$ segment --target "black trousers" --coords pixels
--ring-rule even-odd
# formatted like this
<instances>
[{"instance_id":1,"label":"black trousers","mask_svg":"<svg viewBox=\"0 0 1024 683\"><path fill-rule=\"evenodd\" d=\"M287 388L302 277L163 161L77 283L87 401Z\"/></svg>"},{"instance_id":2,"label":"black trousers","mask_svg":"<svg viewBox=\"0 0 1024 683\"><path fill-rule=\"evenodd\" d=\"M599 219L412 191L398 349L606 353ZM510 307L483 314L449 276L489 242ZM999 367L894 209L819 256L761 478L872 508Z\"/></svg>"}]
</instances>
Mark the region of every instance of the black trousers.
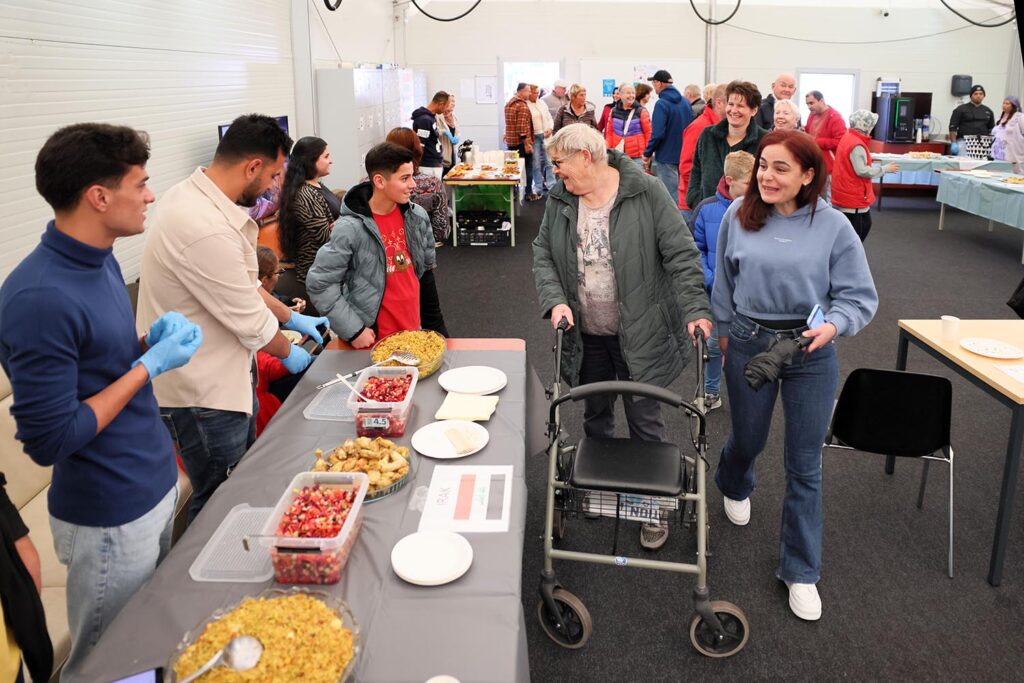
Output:
<instances>
[{"instance_id":1,"label":"black trousers","mask_svg":"<svg viewBox=\"0 0 1024 683\"><path fill-rule=\"evenodd\" d=\"M583 357L581 369L580 384L611 380L632 380L622 352L618 336L598 336L583 333L582 337L583 345ZM649 398L633 396L622 396L630 437L648 441L665 441L665 424L659 402ZM584 416L584 431L588 437L613 438L615 431L615 404L618 397L612 393L585 399Z\"/></svg>"},{"instance_id":2,"label":"black trousers","mask_svg":"<svg viewBox=\"0 0 1024 683\"><path fill-rule=\"evenodd\" d=\"M435 279L434 270L426 270L420 280L420 305L421 325L423 329L435 331L447 338L449 334L442 313Z\"/></svg>"},{"instance_id":3,"label":"black trousers","mask_svg":"<svg viewBox=\"0 0 1024 683\"><path fill-rule=\"evenodd\" d=\"M870 210L856 214L843 212L850 222L852 226L862 242L865 242L872 225L872 220Z\"/></svg>"},{"instance_id":4,"label":"black trousers","mask_svg":"<svg viewBox=\"0 0 1024 683\"><path fill-rule=\"evenodd\" d=\"M521 143L517 149L520 155L525 161L525 168L526 194L533 194L533 153L528 153L526 150L525 143Z\"/></svg>"}]
</instances>

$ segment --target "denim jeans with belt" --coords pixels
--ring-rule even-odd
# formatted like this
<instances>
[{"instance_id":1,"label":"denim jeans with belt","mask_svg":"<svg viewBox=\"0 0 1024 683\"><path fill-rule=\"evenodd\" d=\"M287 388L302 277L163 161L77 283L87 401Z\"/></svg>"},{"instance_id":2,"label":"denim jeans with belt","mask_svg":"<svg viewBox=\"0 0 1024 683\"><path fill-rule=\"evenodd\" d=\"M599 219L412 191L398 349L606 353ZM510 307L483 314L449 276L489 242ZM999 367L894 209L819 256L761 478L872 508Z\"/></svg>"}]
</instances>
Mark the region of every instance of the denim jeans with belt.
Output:
<instances>
[{"instance_id":1,"label":"denim jeans with belt","mask_svg":"<svg viewBox=\"0 0 1024 683\"><path fill-rule=\"evenodd\" d=\"M105 630L132 596L151 576L170 548L174 514L177 498L177 489L174 485L155 507L136 520L116 527L95 527L72 524L49 516L56 558L67 567L66 596L71 647L70 656L62 671L62 678L72 679Z\"/></svg>"},{"instance_id":2,"label":"denim jeans with belt","mask_svg":"<svg viewBox=\"0 0 1024 683\"><path fill-rule=\"evenodd\" d=\"M781 530L778 577L787 582L816 583L820 577L822 542L822 446L829 422L838 381L838 362L834 345L830 343L810 354L799 352L790 365L783 368L779 380L754 391L747 383L743 374L744 367L753 356L767 349L772 338L799 335L804 328L779 332L762 327L741 314L736 314L729 329L729 344L725 354L724 372L729 395L733 431L723 448L715 479L722 494L733 500L746 500L756 488L755 461L766 445L777 395L781 391L785 419L784 460L786 479Z\"/></svg>"},{"instance_id":3,"label":"denim jeans with belt","mask_svg":"<svg viewBox=\"0 0 1024 683\"><path fill-rule=\"evenodd\" d=\"M258 412L258 401L253 393L253 413L249 415L242 412L193 407L179 408L161 408L161 417L178 449L179 455L192 484L193 492L188 512L188 522L192 521L219 485L225 481L256 438L256 416Z\"/></svg>"}]
</instances>

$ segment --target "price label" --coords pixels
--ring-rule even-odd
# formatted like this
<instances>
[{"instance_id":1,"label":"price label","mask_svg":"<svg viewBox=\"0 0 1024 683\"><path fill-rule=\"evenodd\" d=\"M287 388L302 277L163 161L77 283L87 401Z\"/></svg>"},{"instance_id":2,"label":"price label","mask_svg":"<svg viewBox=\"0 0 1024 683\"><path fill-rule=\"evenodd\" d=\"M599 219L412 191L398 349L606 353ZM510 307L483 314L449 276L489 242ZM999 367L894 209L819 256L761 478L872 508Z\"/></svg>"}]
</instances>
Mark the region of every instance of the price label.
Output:
<instances>
[{"instance_id":1,"label":"price label","mask_svg":"<svg viewBox=\"0 0 1024 683\"><path fill-rule=\"evenodd\" d=\"M363 429L382 429L387 430L390 426L390 418L386 416L374 416L370 417L365 417L361 418L361 422Z\"/></svg>"}]
</instances>

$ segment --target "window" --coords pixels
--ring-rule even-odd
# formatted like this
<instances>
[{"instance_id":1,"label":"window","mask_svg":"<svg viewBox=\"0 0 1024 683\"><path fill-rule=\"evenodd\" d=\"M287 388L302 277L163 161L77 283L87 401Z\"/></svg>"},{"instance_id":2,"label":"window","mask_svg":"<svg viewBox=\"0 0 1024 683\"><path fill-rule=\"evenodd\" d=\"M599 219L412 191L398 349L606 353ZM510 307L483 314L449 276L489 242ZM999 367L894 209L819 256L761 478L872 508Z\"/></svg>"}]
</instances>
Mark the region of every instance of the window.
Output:
<instances>
[{"instance_id":1,"label":"window","mask_svg":"<svg viewBox=\"0 0 1024 683\"><path fill-rule=\"evenodd\" d=\"M815 89L823 94L825 102L841 114L844 122L848 121L850 114L857 109L856 102L857 74L849 71L832 71L824 69L801 71L797 73L798 85L796 96L801 114L801 120L805 125L810 113L805 102L806 94Z\"/></svg>"}]
</instances>

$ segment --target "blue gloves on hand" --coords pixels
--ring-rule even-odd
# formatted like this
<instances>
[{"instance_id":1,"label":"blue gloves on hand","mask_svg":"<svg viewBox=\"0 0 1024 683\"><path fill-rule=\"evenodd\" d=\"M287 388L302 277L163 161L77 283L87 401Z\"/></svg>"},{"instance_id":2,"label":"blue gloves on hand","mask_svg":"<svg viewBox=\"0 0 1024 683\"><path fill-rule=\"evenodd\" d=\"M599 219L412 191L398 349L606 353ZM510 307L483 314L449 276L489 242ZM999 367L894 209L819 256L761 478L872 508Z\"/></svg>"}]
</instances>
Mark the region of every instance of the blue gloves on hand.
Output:
<instances>
[{"instance_id":1,"label":"blue gloves on hand","mask_svg":"<svg viewBox=\"0 0 1024 683\"><path fill-rule=\"evenodd\" d=\"M951 154L955 156L959 155L959 145L957 142L953 142L950 146L950 150Z\"/></svg>"},{"instance_id":2,"label":"blue gloves on hand","mask_svg":"<svg viewBox=\"0 0 1024 683\"><path fill-rule=\"evenodd\" d=\"M183 327L191 324L184 315L174 311L170 311L159 317L152 325L146 336L145 341L147 348L151 348L168 334L172 334Z\"/></svg>"},{"instance_id":3,"label":"blue gloves on hand","mask_svg":"<svg viewBox=\"0 0 1024 683\"><path fill-rule=\"evenodd\" d=\"M303 348L295 344L291 344L289 354L287 357L280 359L285 368L292 374L296 374L306 369L313 362L313 357Z\"/></svg>"},{"instance_id":4,"label":"blue gloves on hand","mask_svg":"<svg viewBox=\"0 0 1024 683\"><path fill-rule=\"evenodd\" d=\"M162 338L149 348L147 352L132 364L132 367L140 363L145 367L151 380L159 375L184 365L188 362L202 343L202 333L200 327L185 320L185 324L178 327L175 331L168 333L163 333Z\"/></svg>"},{"instance_id":5,"label":"blue gloves on hand","mask_svg":"<svg viewBox=\"0 0 1024 683\"><path fill-rule=\"evenodd\" d=\"M449 131L445 131L445 135L450 139L451 144L455 145L459 144L460 140L459 136L454 135Z\"/></svg>"},{"instance_id":6,"label":"blue gloves on hand","mask_svg":"<svg viewBox=\"0 0 1024 683\"><path fill-rule=\"evenodd\" d=\"M326 326L330 323L326 317L315 317L305 315L292 311L289 321L283 325L284 329L296 331L308 336L315 340L319 344L323 345L323 339L320 333L316 329L318 325L322 325Z\"/></svg>"}]
</instances>

